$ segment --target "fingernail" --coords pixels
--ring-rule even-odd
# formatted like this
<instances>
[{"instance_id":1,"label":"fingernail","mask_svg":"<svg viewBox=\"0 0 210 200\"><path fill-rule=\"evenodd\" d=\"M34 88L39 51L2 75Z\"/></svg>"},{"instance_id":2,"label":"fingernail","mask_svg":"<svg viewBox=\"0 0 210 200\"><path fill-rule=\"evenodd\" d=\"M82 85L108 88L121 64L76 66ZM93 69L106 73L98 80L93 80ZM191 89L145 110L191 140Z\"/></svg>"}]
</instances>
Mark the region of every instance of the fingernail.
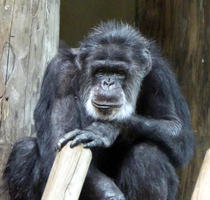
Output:
<instances>
[{"instance_id":1,"label":"fingernail","mask_svg":"<svg viewBox=\"0 0 210 200\"><path fill-rule=\"evenodd\" d=\"M61 142L58 142L57 145L57 150L60 150L62 146Z\"/></svg>"}]
</instances>

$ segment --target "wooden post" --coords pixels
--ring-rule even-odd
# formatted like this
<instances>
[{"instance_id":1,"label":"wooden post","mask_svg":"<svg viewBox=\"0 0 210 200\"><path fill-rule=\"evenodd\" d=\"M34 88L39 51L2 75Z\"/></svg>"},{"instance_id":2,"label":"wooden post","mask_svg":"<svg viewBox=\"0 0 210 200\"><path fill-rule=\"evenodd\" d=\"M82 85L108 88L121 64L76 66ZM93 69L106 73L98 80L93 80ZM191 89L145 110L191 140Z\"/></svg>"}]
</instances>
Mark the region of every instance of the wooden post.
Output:
<instances>
[{"instance_id":1,"label":"wooden post","mask_svg":"<svg viewBox=\"0 0 210 200\"><path fill-rule=\"evenodd\" d=\"M92 155L90 149L83 149L82 145L72 148L74 149L70 148L70 142L63 147L61 151L57 153L54 163L49 176L45 190L42 197L42 200L77 200L79 197L85 178L91 161Z\"/></svg>"},{"instance_id":2,"label":"wooden post","mask_svg":"<svg viewBox=\"0 0 210 200\"><path fill-rule=\"evenodd\" d=\"M60 0L0 0L0 156L0 175L1 175L11 147L17 139L27 135L32 135L34 132L33 112L38 99L43 75L46 68L47 64L57 52L59 39L59 14ZM5 200L6 198L2 191L0 190L0 199Z\"/></svg>"},{"instance_id":3,"label":"wooden post","mask_svg":"<svg viewBox=\"0 0 210 200\"><path fill-rule=\"evenodd\" d=\"M210 198L210 149L209 149L206 154L200 171L195 188L193 193L192 198L191 200L209 200Z\"/></svg>"}]
</instances>

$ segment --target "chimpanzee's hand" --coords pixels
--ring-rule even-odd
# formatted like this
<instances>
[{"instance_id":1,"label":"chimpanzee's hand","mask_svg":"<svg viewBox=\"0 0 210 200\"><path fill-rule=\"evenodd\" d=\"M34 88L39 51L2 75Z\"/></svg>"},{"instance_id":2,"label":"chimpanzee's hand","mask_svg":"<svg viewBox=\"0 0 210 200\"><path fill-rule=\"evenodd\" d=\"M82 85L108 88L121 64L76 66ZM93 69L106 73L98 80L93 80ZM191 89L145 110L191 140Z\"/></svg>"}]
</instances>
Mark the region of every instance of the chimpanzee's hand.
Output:
<instances>
[{"instance_id":1,"label":"chimpanzee's hand","mask_svg":"<svg viewBox=\"0 0 210 200\"><path fill-rule=\"evenodd\" d=\"M67 142L71 140L72 140L70 147L72 148L82 143L85 148L98 147L108 147L111 145L110 141L106 138L95 134L95 133L88 130L82 130L76 129L72 131L65 134L59 141L58 145L61 147Z\"/></svg>"},{"instance_id":2,"label":"chimpanzee's hand","mask_svg":"<svg viewBox=\"0 0 210 200\"><path fill-rule=\"evenodd\" d=\"M72 140L71 147L74 147L81 143L82 143L85 148L101 147L105 147L106 148L111 146L119 134L120 130L120 128L110 123L96 122L95 122L86 128L82 130L76 129L72 131L67 133L59 140L58 145L58 149L61 149L68 141Z\"/></svg>"}]
</instances>

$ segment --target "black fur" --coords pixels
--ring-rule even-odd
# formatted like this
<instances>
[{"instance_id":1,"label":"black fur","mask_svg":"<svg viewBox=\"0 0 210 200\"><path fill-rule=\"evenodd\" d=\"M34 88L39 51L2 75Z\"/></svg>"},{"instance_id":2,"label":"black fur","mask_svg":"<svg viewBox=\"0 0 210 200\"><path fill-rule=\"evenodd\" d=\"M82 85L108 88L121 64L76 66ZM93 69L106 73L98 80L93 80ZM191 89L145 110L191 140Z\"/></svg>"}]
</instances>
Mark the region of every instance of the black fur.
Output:
<instances>
[{"instance_id":1,"label":"black fur","mask_svg":"<svg viewBox=\"0 0 210 200\"><path fill-rule=\"evenodd\" d=\"M111 199L116 200L175 200L178 183L178 179L174 168L181 167L187 164L193 155L194 143L191 127L189 110L176 82L173 74L153 43L145 39L138 31L126 24L111 22L99 26L82 41L78 52L71 49L61 49L56 57L51 61L44 75L40 98L35 110L34 115L37 137L35 138L30 137L24 138L15 144L4 172L4 178L13 200L40 200L55 156L56 148L60 138L67 133L69 139L73 139L76 146L79 141L92 148L93 158L80 199L105 200ZM134 101L136 107L135 112L127 115L123 118L118 117L106 120L91 116L85 103L96 81L91 71L91 63L96 60L107 60L117 60L127 64L123 70L127 70L123 83L117 79L129 103ZM139 81L143 83L137 88L133 86ZM117 99L119 95L110 98ZM105 98L110 94L105 93ZM105 115L110 115L104 111Z\"/></svg>"}]
</instances>

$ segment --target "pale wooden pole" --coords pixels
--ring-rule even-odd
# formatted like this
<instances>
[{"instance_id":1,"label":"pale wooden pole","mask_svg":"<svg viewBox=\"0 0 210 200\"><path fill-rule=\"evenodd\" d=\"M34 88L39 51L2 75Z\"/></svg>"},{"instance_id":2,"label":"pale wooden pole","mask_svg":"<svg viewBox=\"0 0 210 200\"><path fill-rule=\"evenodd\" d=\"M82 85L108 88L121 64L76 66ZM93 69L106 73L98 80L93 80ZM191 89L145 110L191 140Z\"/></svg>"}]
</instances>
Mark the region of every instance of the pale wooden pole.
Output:
<instances>
[{"instance_id":1,"label":"pale wooden pole","mask_svg":"<svg viewBox=\"0 0 210 200\"><path fill-rule=\"evenodd\" d=\"M85 178L91 161L92 155L91 151L88 149L84 149L81 145L70 149L70 143L67 143L62 149L61 151L57 153L56 157L49 176L42 198L42 200L77 200L79 197Z\"/></svg>"},{"instance_id":2,"label":"pale wooden pole","mask_svg":"<svg viewBox=\"0 0 210 200\"><path fill-rule=\"evenodd\" d=\"M195 187L191 200L210 200L210 149L209 149L206 154L200 171Z\"/></svg>"}]
</instances>

